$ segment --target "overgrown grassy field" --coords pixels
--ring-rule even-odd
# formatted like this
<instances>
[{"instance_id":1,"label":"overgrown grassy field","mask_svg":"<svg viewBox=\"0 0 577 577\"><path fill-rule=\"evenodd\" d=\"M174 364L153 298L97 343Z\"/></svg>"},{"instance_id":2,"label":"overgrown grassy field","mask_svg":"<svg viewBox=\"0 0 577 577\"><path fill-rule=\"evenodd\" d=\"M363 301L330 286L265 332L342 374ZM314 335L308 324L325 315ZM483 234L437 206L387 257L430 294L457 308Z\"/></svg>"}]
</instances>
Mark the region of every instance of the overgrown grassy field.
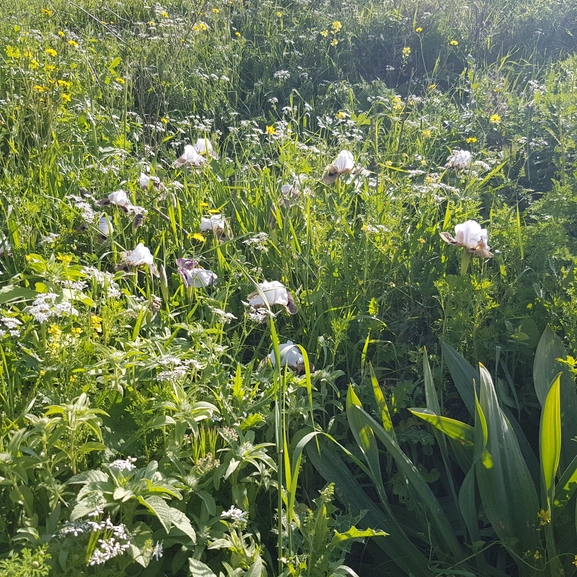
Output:
<instances>
[{"instance_id":1,"label":"overgrown grassy field","mask_svg":"<svg viewBox=\"0 0 577 577\"><path fill-rule=\"evenodd\" d=\"M139 0L14 0L0 5L0 576L182 576L217 577L444 576L577 576L576 496L577 478L577 307L577 7L573 0L421 0L220 0L144 3Z\"/></svg>"}]
</instances>

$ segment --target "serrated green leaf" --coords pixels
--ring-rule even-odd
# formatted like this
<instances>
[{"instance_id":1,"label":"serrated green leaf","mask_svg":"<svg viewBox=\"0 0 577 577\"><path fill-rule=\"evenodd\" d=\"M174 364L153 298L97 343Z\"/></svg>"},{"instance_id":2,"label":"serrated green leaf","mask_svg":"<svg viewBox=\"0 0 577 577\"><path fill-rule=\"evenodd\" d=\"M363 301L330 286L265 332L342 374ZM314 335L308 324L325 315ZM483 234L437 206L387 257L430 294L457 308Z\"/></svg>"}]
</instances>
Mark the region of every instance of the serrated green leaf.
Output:
<instances>
[{"instance_id":1,"label":"serrated green leaf","mask_svg":"<svg viewBox=\"0 0 577 577\"><path fill-rule=\"evenodd\" d=\"M371 528L362 530L357 529L355 526L351 526L345 533L340 533L336 530L334 534L330 546L335 546L344 541L355 539L361 539L373 537L385 537L389 534L383 531L375 530Z\"/></svg>"},{"instance_id":2,"label":"serrated green leaf","mask_svg":"<svg viewBox=\"0 0 577 577\"><path fill-rule=\"evenodd\" d=\"M196 534L188 517L181 511L173 507L169 507L170 513L170 517L172 524L189 537L193 543L196 543Z\"/></svg>"},{"instance_id":3,"label":"serrated green leaf","mask_svg":"<svg viewBox=\"0 0 577 577\"><path fill-rule=\"evenodd\" d=\"M149 496L147 497L138 497L138 501L149 509L158 519L167 533L171 531L172 521L171 508L164 499L154 496Z\"/></svg>"}]
</instances>

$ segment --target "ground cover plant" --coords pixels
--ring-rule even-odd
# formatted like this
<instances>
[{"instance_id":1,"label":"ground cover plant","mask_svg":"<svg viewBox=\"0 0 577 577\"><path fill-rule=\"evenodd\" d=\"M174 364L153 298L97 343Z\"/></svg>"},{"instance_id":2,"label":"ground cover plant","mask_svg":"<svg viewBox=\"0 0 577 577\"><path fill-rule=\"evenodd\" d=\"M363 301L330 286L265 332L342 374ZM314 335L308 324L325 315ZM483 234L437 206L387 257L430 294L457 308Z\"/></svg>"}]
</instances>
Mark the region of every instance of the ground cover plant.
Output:
<instances>
[{"instance_id":1,"label":"ground cover plant","mask_svg":"<svg viewBox=\"0 0 577 577\"><path fill-rule=\"evenodd\" d=\"M574 307L576 254L577 12L573 2L449 1L252 2L247 0L166 3L15 0L0 9L0 575L161 575L244 576L445 575L577 575L575 522L577 314Z\"/></svg>"}]
</instances>

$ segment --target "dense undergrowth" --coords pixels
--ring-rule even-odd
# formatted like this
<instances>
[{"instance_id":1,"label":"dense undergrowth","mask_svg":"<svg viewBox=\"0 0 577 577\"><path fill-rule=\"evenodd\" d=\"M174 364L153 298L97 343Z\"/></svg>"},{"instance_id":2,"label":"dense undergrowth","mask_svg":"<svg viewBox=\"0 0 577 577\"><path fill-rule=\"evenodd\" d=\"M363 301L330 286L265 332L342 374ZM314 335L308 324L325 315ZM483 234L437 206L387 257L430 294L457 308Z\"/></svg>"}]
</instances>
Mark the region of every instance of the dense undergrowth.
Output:
<instances>
[{"instance_id":1,"label":"dense undergrowth","mask_svg":"<svg viewBox=\"0 0 577 577\"><path fill-rule=\"evenodd\" d=\"M436 575L573 575L577 572L574 503L577 404L573 379L577 343L576 282L577 7L570 1L452 1L224 1L167 3L17 0L0 8L0 496L0 575L221 575L225 576ZM488 232L487 246L450 246L455 226L474 219Z\"/></svg>"}]
</instances>

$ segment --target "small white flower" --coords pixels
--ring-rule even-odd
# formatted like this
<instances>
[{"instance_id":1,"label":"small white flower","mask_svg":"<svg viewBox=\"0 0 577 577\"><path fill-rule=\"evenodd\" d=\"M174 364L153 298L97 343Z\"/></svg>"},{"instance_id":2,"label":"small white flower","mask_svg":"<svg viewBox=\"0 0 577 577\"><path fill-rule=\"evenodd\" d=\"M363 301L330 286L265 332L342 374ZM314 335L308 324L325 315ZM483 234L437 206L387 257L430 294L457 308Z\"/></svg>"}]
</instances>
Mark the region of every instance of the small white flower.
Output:
<instances>
[{"instance_id":1,"label":"small white flower","mask_svg":"<svg viewBox=\"0 0 577 577\"><path fill-rule=\"evenodd\" d=\"M354 167L354 158L351 152L347 150L342 150L333 163L326 168L322 178L323 182L327 184L333 184L342 174L350 174Z\"/></svg>"},{"instance_id":2,"label":"small white flower","mask_svg":"<svg viewBox=\"0 0 577 577\"><path fill-rule=\"evenodd\" d=\"M199 167L203 165L207 160L201 156L193 145L186 145L184 149L184 153L180 157L174 161L173 165L176 169L182 166L195 167Z\"/></svg>"},{"instance_id":3,"label":"small white flower","mask_svg":"<svg viewBox=\"0 0 577 577\"><path fill-rule=\"evenodd\" d=\"M470 253L485 258L490 258L494 255L489 251L488 238L488 234L486 229L482 229L480 224L473 220L469 220L464 223L455 226L455 238L450 233L444 232L440 233L441 238L446 242L453 245L464 247Z\"/></svg>"},{"instance_id":4,"label":"small white flower","mask_svg":"<svg viewBox=\"0 0 577 577\"><path fill-rule=\"evenodd\" d=\"M98 227L100 234L104 237L108 237L113 233L114 229L109 217L107 215L103 215L99 220Z\"/></svg>"},{"instance_id":5,"label":"small white flower","mask_svg":"<svg viewBox=\"0 0 577 577\"><path fill-rule=\"evenodd\" d=\"M229 519L233 521L239 521L243 522L247 520L248 513L240 509L233 505L232 505L228 511L224 511L220 514L222 519Z\"/></svg>"},{"instance_id":6,"label":"small white flower","mask_svg":"<svg viewBox=\"0 0 577 577\"><path fill-rule=\"evenodd\" d=\"M470 152L464 150L454 149L452 153L447 159L445 166L445 168L454 169L459 171L467 169L471 165L472 156Z\"/></svg>"},{"instance_id":7,"label":"small white flower","mask_svg":"<svg viewBox=\"0 0 577 577\"><path fill-rule=\"evenodd\" d=\"M129 457L126 459L118 459L108 465L111 468L116 470L120 472L129 472L137 468L134 464L137 459L134 457Z\"/></svg>"},{"instance_id":8,"label":"small white flower","mask_svg":"<svg viewBox=\"0 0 577 577\"><path fill-rule=\"evenodd\" d=\"M257 285L258 290L248 295L247 299L250 306L254 309L265 309L271 306L280 305L284 307L291 314L296 314L297 308L293 298L291 294L282 283L276 281L268 282L266 281Z\"/></svg>"},{"instance_id":9,"label":"small white flower","mask_svg":"<svg viewBox=\"0 0 577 577\"><path fill-rule=\"evenodd\" d=\"M156 543L151 556L153 559L158 560L163 556L163 542L160 541L156 542Z\"/></svg>"}]
</instances>

